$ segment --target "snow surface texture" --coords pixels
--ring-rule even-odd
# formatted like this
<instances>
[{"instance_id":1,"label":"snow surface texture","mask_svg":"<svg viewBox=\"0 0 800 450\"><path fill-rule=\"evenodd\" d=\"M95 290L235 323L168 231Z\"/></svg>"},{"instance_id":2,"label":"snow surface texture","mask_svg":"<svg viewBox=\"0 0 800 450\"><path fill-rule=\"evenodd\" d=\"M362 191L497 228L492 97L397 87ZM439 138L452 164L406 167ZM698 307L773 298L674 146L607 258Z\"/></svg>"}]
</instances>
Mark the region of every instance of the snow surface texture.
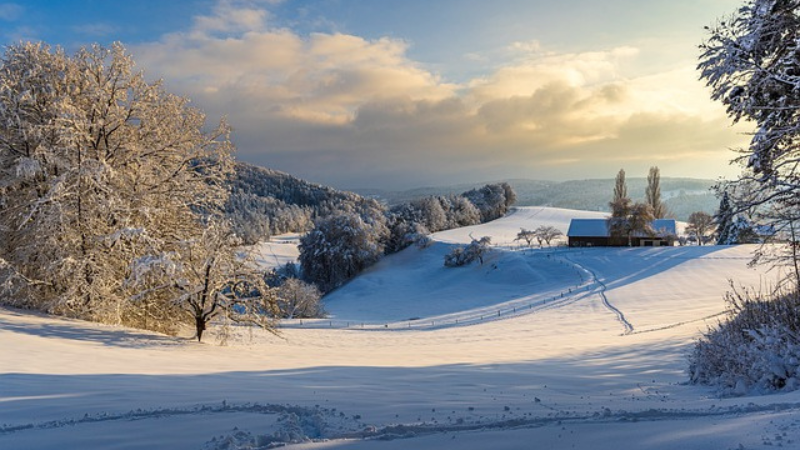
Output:
<instances>
[{"instance_id":1,"label":"snow surface texture","mask_svg":"<svg viewBox=\"0 0 800 450\"><path fill-rule=\"evenodd\" d=\"M729 278L754 286L770 284L764 272L746 268L752 246L590 249L519 249L513 239L519 229L551 224L565 231L570 217L597 217L597 214L545 208L521 208L509 216L489 224L436 234L435 244L426 249L410 248L386 259L327 298L328 320L285 322L281 338L253 330L235 330L226 347L0 308L0 449L252 449L287 444L292 449L519 449L523 448L608 449L707 449L800 448L800 393L719 398L707 387L686 385L686 355L693 342L722 311ZM470 236L490 235L497 246L483 265L444 269L442 256L450 245L469 242Z\"/></svg>"},{"instance_id":2,"label":"snow surface texture","mask_svg":"<svg viewBox=\"0 0 800 450\"><path fill-rule=\"evenodd\" d=\"M300 235L292 233L275 236L267 242L262 242L249 248L257 264L266 270L283 266L288 263L293 263L297 261L299 256L299 252L298 248Z\"/></svg>"}]
</instances>

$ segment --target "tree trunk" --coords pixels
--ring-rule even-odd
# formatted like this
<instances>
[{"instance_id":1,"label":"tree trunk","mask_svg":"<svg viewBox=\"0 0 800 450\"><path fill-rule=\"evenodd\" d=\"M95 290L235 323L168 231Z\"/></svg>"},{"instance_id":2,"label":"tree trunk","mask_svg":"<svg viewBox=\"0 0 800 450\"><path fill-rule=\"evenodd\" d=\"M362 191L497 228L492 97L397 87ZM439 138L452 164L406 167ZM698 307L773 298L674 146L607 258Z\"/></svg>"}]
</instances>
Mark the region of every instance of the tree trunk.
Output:
<instances>
[{"instance_id":1,"label":"tree trunk","mask_svg":"<svg viewBox=\"0 0 800 450\"><path fill-rule=\"evenodd\" d=\"M790 221L789 226L790 226L791 236L792 260L794 268L795 274L795 287L800 293L800 266L798 263L798 243L795 230L794 221Z\"/></svg>"},{"instance_id":2,"label":"tree trunk","mask_svg":"<svg viewBox=\"0 0 800 450\"><path fill-rule=\"evenodd\" d=\"M201 342L202 336L203 333L206 328L206 321L203 317L199 316L196 316L196 334L198 342Z\"/></svg>"}]
</instances>

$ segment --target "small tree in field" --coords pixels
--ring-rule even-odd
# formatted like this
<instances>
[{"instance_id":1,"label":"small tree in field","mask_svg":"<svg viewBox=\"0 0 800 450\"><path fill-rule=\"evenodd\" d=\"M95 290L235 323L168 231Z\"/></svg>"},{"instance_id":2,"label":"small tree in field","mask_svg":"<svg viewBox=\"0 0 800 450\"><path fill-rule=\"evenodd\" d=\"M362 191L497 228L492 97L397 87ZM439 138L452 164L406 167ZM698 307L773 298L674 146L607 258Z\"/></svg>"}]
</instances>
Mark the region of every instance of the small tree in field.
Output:
<instances>
[{"instance_id":1,"label":"small tree in field","mask_svg":"<svg viewBox=\"0 0 800 450\"><path fill-rule=\"evenodd\" d=\"M687 224L686 232L697 239L698 245L703 245L709 235L714 229L714 220L712 216L707 213L700 211L694 212L689 216Z\"/></svg>"},{"instance_id":2,"label":"small tree in field","mask_svg":"<svg viewBox=\"0 0 800 450\"><path fill-rule=\"evenodd\" d=\"M308 318L321 317L324 313L320 300L322 294L315 285L306 283L296 278L289 278L275 290L282 317L289 319L298 318Z\"/></svg>"},{"instance_id":3,"label":"small tree in field","mask_svg":"<svg viewBox=\"0 0 800 450\"><path fill-rule=\"evenodd\" d=\"M528 247L532 247L533 241L537 239L537 233L534 231L522 228L517 235L518 236L514 239L518 241L520 240L524 240Z\"/></svg>"},{"instance_id":4,"label":"small tree in field","mask_svg":"<svg viewBox=\"0 0 800 450\"><path fill-rule=\"evenodd\" d=\"M542 240L549 246L551 245L551 241L563 235L563 233L555 227L542 225L538 227L535 231L535 235L540 239L540 246Z\"/></svg>"}]
</instances>

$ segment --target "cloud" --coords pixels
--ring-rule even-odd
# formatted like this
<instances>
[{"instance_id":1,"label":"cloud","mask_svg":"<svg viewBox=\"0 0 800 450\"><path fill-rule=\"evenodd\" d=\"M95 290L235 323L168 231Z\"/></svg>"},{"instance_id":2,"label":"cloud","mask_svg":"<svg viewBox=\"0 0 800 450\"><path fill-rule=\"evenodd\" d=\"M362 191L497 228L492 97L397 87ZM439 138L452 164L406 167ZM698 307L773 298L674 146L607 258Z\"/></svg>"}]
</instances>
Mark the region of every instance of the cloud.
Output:
<instances>
[{"instance_id":1,"label":"cloud","mask_svg":"<svg viewBox=\"0 0 800 450\"><path fill-rule=\"evenodd\" d=\"M265 28L268 15L267 11L259 7L258 2L252 1L220 0L214 7L211 15L199 15L194 18L193 36L199 38L218 33L230 33L259 31Z\"/></svg>"},{"instance_id":2,"label":"cloud","mask_svg":"<svg viewBox=\"0 0 800 450\"><path fill-rule=\"evenodd\" d=\"M14 3L0 3L0 20L11 22L11 21L15 21L21 17L25 9L21 5Z\"/></svg>"},{"instance_id":3,"label":"cloud","mask_svg":"<svg viewBox=\"0 0 800 450\"><path fill-rule=\"evenodd\" d=\"M569 54L548 52L537 42L513 43L507 49L507 59L482 76L460 84L451 83L407 56L409 43L395 38L368 39L343 33L298 34L292 30L273 26L263 2L222 0L209 14L196 17L192 28L133 49L139 63L150 74L164 77L170 89L189 96L212 117L227 115L233 125L240 158L284 170L318 181L344 186L433 184L467 178L482 179L515 177L548 178L612 176L622 164L631 164L631 172L658 163L686 175L687 160L696 160L710 169L691 172L695 176L715 176L710 172L730 157L724 150L745 141L728 127L723 109L708 100L708 94L697 80L691 61L665 72L632 77L626 68L636 65L641 51L633 47Z\"/></svg>"}]
</instances>

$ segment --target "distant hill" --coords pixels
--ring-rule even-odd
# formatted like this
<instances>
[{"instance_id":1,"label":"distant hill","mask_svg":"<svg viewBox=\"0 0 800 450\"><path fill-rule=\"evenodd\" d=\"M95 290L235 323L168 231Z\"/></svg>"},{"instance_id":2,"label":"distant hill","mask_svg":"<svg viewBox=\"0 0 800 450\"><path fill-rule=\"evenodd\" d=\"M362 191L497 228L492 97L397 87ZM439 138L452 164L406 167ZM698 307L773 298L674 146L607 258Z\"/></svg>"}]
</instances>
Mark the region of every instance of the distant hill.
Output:
<instances>
[{"instance_id":1,"label":"distant hill","mask_svg":"<svg viewBox=\"0 0 800 450\"><path fill-rule=\"evenodd\" d=\"M574 180L562 182L520 179L505 180L516 190L518 206L546 206L591 211L608 211L608 204L613 194L614 179L600 179ZM685 178L661 178L662 199L678 220L686 220L692 212L701 211L713 214L718 206L719 201L710 189L716 182L712 180ZM434 187L425 187L402 191L393 191L374 189L355 189L354 191L364 196L374 198L392 205L403 203L426 196L455 194L481 185L486 183L476 183ZM643 201L647 178L627 178L628 194L636 201Z\"/></svg>"}]
</instances>

